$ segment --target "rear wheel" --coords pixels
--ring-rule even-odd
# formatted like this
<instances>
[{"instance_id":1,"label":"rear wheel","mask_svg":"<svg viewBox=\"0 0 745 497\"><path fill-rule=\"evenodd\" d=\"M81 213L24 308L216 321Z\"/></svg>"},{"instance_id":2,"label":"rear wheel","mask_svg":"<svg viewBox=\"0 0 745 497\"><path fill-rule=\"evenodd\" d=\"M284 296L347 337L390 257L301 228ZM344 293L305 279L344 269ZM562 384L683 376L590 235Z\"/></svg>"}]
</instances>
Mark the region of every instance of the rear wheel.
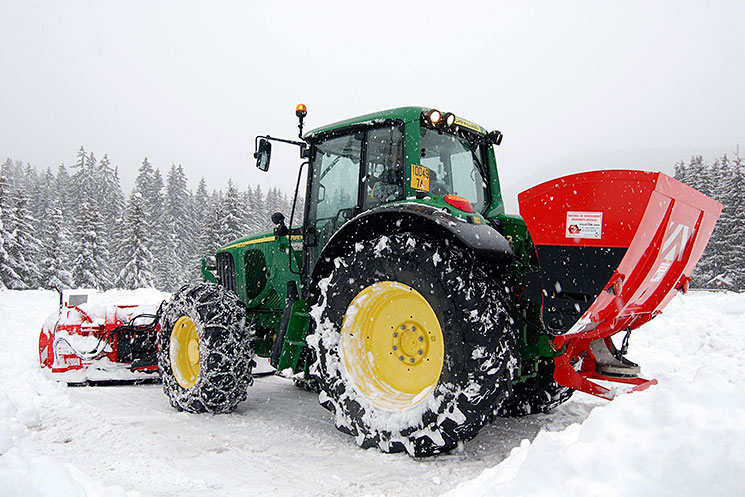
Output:
<instances>
[{"instance_id":1,"label":"rear wheel","mask_svg":"<svg viewBox=\"0 0 745 497\"><path fill-rule=\"evenodd\" d=\"M507 400L503 403L498 412L498 416L523 416L531 414L546 413L568 400L572 395L574 390L556 383L553 378L554 366L553 358L541 358L538 362L538 367L536 376L514 385L513 392Z\"/></svg>"},{"instance_id":2,"label":"rear wheel","mask_svg":"<svg viewBox=\"0 0 745 497\"><path fill-rule=\"evenodd\" d=\"M307 339L318 358L312 371L321 384L320 402L334 413L336 427L354 436L361 447L377 447L386 452L406 451L411 455L424 456L446 451L475 436L507 394L514 360L514 340L512 326L503 304L504 289L495 282L470 252L451 244L406 234L377 237L366 244L357 244L355 252L339 258L332 274L320 282L321 299L312 309L316 332Z\"/></svg>"},{"instance_id":3,"label":"rear wheel","mask_svg":"<svg viewBox=\"0 0 745 497\"><path fill-rule=\"evenodd\" d=\"M163 382L163 389L176 409L191 412L223 413L232 411L246 396L248 386L252 384L253 350L252 336L247 326L245 309L236 295L220 286L210 283L203 283L181 288L164 307L161 319L161 329L158 336L158 360Z\"/></svg>"}]
</instances>

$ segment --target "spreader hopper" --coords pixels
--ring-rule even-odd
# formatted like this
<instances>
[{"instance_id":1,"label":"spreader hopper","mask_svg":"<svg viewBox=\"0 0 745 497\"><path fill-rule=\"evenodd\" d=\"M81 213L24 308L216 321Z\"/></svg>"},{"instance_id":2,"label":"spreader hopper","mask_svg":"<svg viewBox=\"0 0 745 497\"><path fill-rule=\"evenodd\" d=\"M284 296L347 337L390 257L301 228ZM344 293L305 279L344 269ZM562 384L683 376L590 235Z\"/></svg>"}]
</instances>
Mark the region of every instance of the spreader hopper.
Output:
<instances>
[{"instance_id":1,"label":"spreader hopper","mask_svg":"<svg viewBox=\"0 0 745 497\"><path fill-rule=\"evenodd\" d=\"M638 377L631 368L602 368L606 351L621 360L621 356L610 341L612 334L637 328L657 315L678 291L687 291L693 269L701 256L722 210L722 204L664 174L627 170L607 170L570 175L543 183L519 194L520 212L530 230L540 263L539 279L543 292L543 317L546 327L555 334L554 345L562 354L556 358L555 380L565 386L605 397L613 396L609 389L589 381L594 378L635 384L637 389L644 388L653 382ZM599 349L596 340L604 340L606 347Z\"/></svg>"}]
</instances>

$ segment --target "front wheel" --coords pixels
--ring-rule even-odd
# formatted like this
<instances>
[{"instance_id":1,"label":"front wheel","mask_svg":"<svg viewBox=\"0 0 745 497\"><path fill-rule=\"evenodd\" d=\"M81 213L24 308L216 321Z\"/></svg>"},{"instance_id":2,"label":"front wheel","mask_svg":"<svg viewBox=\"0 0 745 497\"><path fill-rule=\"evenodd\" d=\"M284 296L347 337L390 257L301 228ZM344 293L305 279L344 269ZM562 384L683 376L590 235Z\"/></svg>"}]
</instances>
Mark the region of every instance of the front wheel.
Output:
<instances>
[{"instance_id":1,"label":"front wheel","mask_svg":"<svg viewBox=\"0 0 745 497\"><path fill-rule=\"evenodd\" d=\"M439 242L409 234L397 234L378 238L355 247L355 252L337 259L335 270L319 283L321 298L312 310L316 329L307 341L318 357L312 372L321 382L320 402L334 413L337 428L354 436L357 443L365 448L374 446L385 452L406 451L413 456L427 456L452 449L460 442L474 437L508 393L511 371L515 364L513 326L503 303L505 287L492 277L471 252L447 242Z\"/></svg>"},{"instance_id":2,"label":"front wheel","mask_svg":"<svg viewBox=\"0 0 745 497\"><path fill-rule=\"evenodd\" d=\"M246 322L246 313L243 305L235 294L218 285L209 282L182 287L164 306L158 338L158 359L164 390L174 408L195 413L201 412L224 413L232 411L247 395L247 387L252 383L253 349L252 334Z\"/></svg>"}]
</instances>

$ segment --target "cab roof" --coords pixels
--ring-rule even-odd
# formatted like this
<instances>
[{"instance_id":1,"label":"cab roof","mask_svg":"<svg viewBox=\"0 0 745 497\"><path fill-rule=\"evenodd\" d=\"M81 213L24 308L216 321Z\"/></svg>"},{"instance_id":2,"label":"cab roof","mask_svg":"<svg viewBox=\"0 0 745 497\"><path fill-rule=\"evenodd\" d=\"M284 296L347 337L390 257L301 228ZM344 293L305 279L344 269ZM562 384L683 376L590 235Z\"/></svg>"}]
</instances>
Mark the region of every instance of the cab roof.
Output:
<instances>
[{"instance_id":1,"label":"cab roof","mask_svg":"<svg viewBox=\"0 0 745 497\"><path fill-rule=\"evenodd\" d=\"M433 108L425 107L410 106L408 107L400 107L376 112L340 121L313 129L304 135L305 139L311 141L319 136L333 131L351 126L368 124L372 125L381 122L393 120L399 120L405 123L419 120L423 112L429 112ZM486 133L485 129L477 125L473 126L480 128L480 133Z\"/></svg>"}]
</instances>

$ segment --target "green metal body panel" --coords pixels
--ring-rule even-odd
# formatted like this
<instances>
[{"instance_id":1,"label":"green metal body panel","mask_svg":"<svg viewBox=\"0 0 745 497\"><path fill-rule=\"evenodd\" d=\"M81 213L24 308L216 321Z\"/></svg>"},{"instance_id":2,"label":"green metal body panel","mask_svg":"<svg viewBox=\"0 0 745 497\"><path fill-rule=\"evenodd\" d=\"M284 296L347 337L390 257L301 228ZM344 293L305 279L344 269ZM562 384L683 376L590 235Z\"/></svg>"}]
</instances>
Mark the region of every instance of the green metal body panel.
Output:
<instances>
[{"instance_id":1,"label":"green metal body panel","mask_svg":"<svg viewBox=\"0 0 745 497\"><path fill-rule=\"evenodd\" d=\"M308 302L302 297L304 281L301 277L302 251L302 237L277 236L271 231L232 241L218 250L216 254L230 253L235 263L235 290L248 309L249 318L258 327L256 349L260 356L267 357L271 355L281 318L287 304L289 281L297 283L301 297L293 303L277 369L282 370L289 368L296 372L306 367L302 358L310 320ZM486 205L482 212L468 213L451 206L440 196L421 195L411 184L411 166L420 164L420 141L421 115L432 109L421 107L403 107L352 118L312 130L303 137L312 145L325 138L346 130L373 126L387 122L398 122L403 126L405 154L405 200L396 202L400 204L422 204L446 211L452 216L474 224L490 224L508 240L515 254L515 259L507 269L505 277L518 288L525 274L534 267L534 247L525 224L520 216L505 214L498 176L496 157L492 146L487 147L485 166L487 173ZM539 307L527 305L521 306L515 298L508 304L520 334L518 346L521 357L525 365L517 380L526 379L535 373L531 367L539 357L557 355L550 345L550 336L543 332ZM462 119L463 124L470 132L485 135L486 129ZM216 281L215 274L207 269L203 260L202 272L206 281ZM289 261L292 257L292 271Z\"/></svg>"},{"instance_id":2,"label":"green metal body panel","mask_svg":"<svg viewBox=\"0 0 745 497\"><path fill-rule=\"evenodd\" d=\"M249 319L256 325L257 331L256 351L259 356L268 357L271 353L275 336L287 299L287 282L294 281L301 288L300 275L290 270L290 257L292 257L292 269L299 272L301 264L301 236L277 236L272 232L264 232L234 241L220 248L216 254L229 253L232 257L235 264L235 291L248 308ZM295 303L293 307L293 318L286 337L285 346L296 350L295 359L303 348L294 343L304 339L308 323L307 304L302 300ZM278 369L295 368L296 360L288 356L285 363L281 363ZM291 241L295 246L290 254Z\"/></svg>"}]
</instances>

